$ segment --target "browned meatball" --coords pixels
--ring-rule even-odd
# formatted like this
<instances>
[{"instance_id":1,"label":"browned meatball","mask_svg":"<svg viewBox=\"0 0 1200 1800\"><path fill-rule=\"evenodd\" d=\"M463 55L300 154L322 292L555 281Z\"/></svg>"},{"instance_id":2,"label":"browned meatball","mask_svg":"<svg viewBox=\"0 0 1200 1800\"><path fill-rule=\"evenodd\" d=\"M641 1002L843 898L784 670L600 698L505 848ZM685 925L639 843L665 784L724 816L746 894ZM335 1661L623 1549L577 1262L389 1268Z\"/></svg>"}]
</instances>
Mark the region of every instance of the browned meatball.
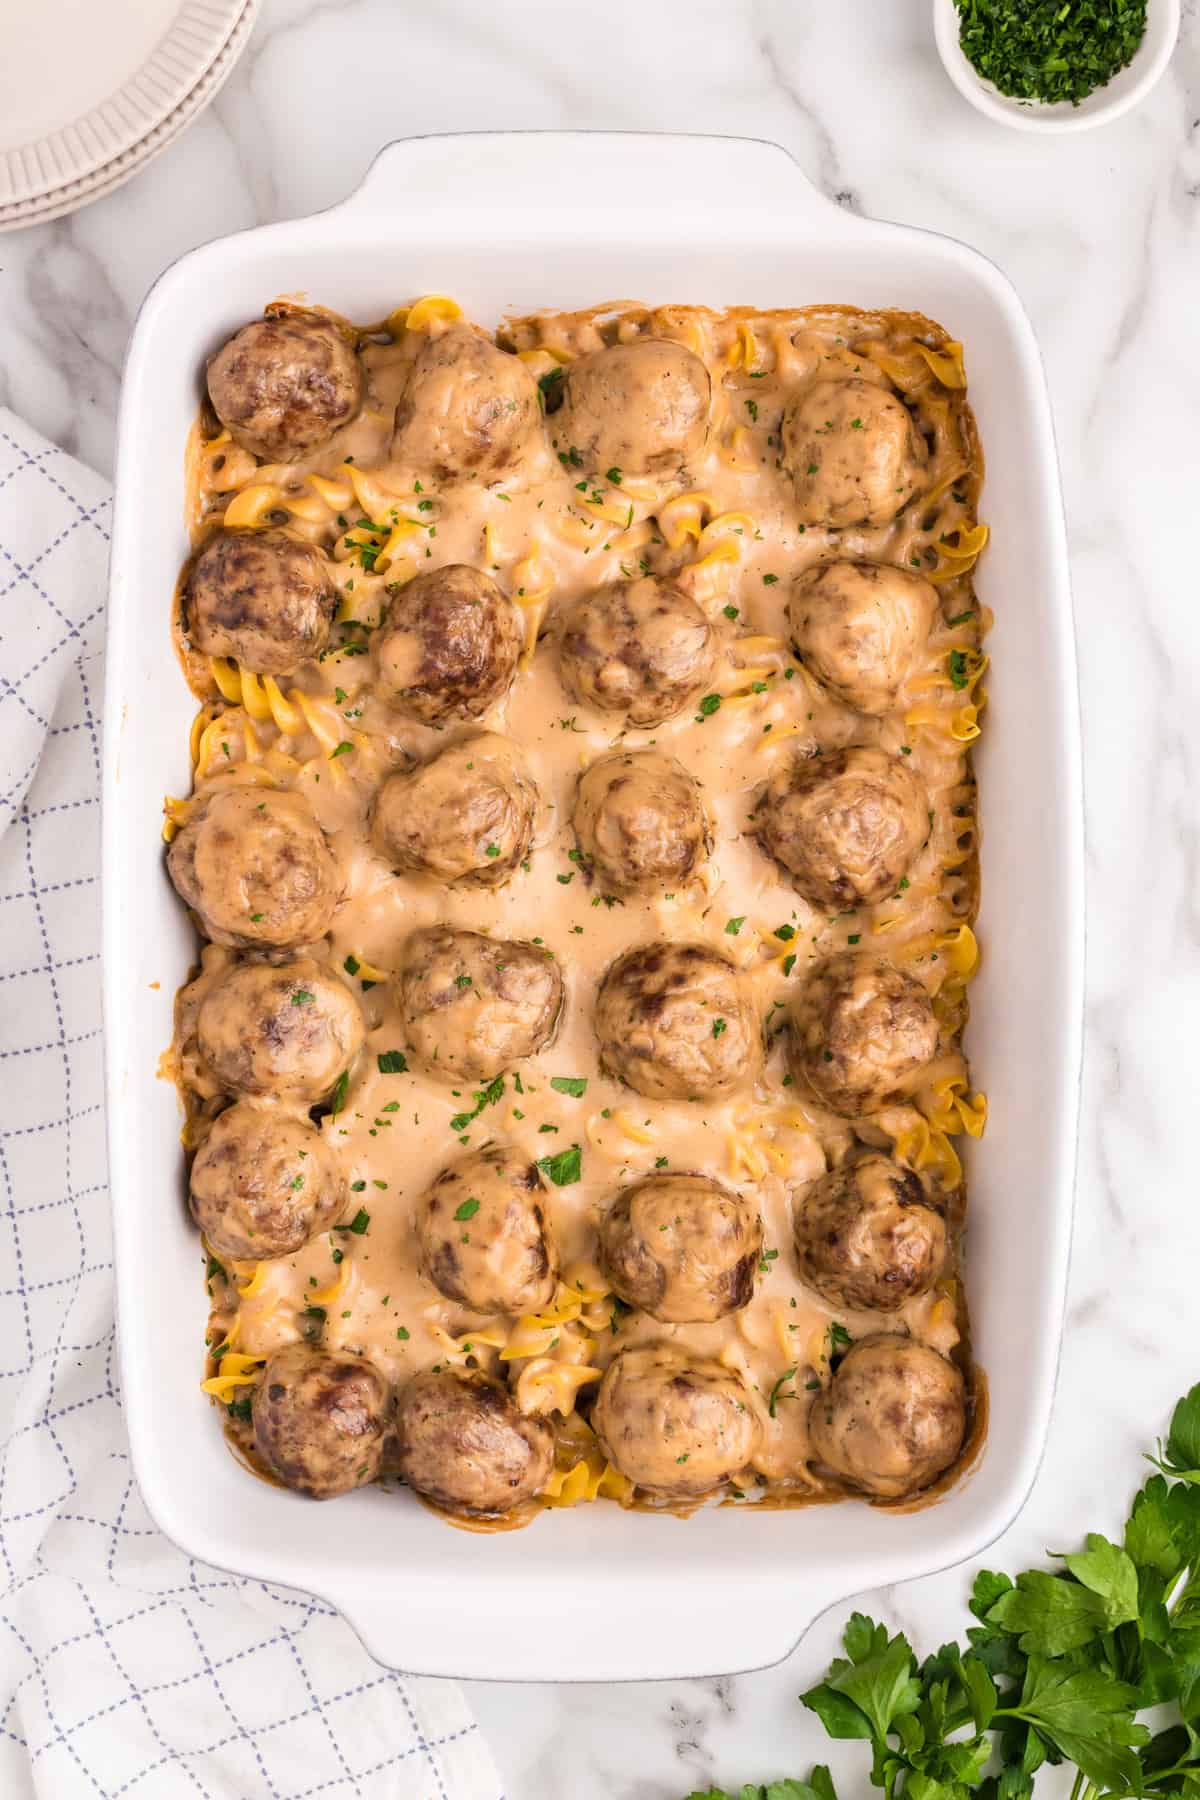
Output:
<instances>
[{"instance_id":1,"label":"browned meatball","mask_svg":"<svg viewBox=\"0 0 1200 1800\"><path fill-rule=\"evenodd\" d=\"M812 970L792 1001L789 1065L795 1079L807 1087L826 1108L847 1117L876 1112L904 1098L917 1077L938 1052L938 1028L928 994L921 984L881 956L848 952L833 955Z\"/></svg>"},{"instance_id":2,"label":"browned meatball","mask_svg":"<svg viewBox=\"0 0 1200 1800\"><path fill-rule=\"evenodd\" d=\"M763 1225L756 1205L707 1176L683 1172L650 1175L621 1191L600 1225L601 1264L619 1298L667 1324L710 1323L746 1306L753 1296L755 1271L762 1248Z\"/></svg>"},{"instance_id":3,"label":"browned meatball","mask_svg":"<svg viewBox=\"0 0 1200 1800\"><path fill-rule=\"evenodd\" d=\"M739 971L728 959L702 945L655 942L631 949L610 966L600 985L594 1022L603 1067L648 1098L660 1100L692 1099L724 1094L749 1083L758 1072L762 1052L761 1029Z\"/></svg>"},{"instance_id":4,"label":"browned meatball","mask_svg":"<svg viewBox=\"0 0 1200 1800\"><path fill-rule=\"evenodd\" d=\"M475 326L455 323L424 343L414 359L397 412L391 453L394 461L445 485L461 481L491 482L514 473L527 455L541 421L537 385L520 358L500 350Z\"/></svg>"},{"instance_id":5,"label":"browned meatball","mask_svg":"<svg viewBox=\"0 0 1200 1800\"><path fill-rule=\"evenodd\" d=\"M566 611L560 632L560 672L564 687L572 697L605 712L622 714L629 726L651 728L682 710L711 678L716 644L708 619L694 600L654 576L611 584L580 596Z\"/></svg>"},{"instance_id":6,"label":"browned meatball","mask_svg":"<svg viewBox=\"0 0 1200 1800\"><path fill-rule=\"evenodd\" d=\"M546 1213L546 1190L537 1165L512 1147L494 1143L463 1156L444 1169L417 1204L416 1229L423 1271L444 1296L478 1312L517 1315L538 1310L553 1298L558 1278L558 1256Z\"/></svg>"},{"instance_id":7,"label":"browned meatball","mask_svg":"<svg viewBox=\"0 0 1200 1800\"><path fill-rule=\"evenodd\" d=\"M276 1351L267 1362L253 1397L252 1414L255 1443L264 1460L285 1485L319 1500L338 1496L375 1479L380 1471L383 1446L393 1412L392 1392L383 1374L367 1358L295 1342Z\"/></svg>"},{"instance_id":8,"label":"browned meatball","mask_svg":"<svg viewBox=\"0 0 1200 1800\"><path fill-rule=\"evenodd\" d=\"M365 393L364 372L348 332L336 322L316 314L290 312L252 322L233 335L208 363L208 391L215 412L239 445L270 462L297 461L320 447L360 413Z\"/></svg>"},{"instance_id":9,"label":"browned meatball","mask_svg":"<svg viewBox=\"0 0 1200 1800\"><path fill-rule=\"evenodd\" d=\"M506 694L514 678L524 638L519 610L486 573L457 563L418 576L401 588L390 604L385 624L375 640L380 696L395 709L426 724L435 725L457 718L478 718Z\"/></svg>"},{"instance_id":10,"label":"browned meatball","mask_svg":"<svg viewBox=\"0 0 1200 1800\"><path fill-rule=\"evenodd\" d=\"M654 750L614 753L598 760L582 773L577 787L572 820L580 851L599 884L618 892L655 892L684 883L707 856L710 843L709 823L700 787L676 758Z\"/></svg>"},{"instance_id":11,"label":"browned meatball","mask_svg":"<svg viewBox=\"0 0 1200 1800\"><path fill-rule=\"evenodd\" d=\"M874 1335L853 1343L835 1373L830 1390L815 1394L810 1413L810 1433L815 1454L827 1467L859 1489L883 1498L899 1498L923 1489L952 1464L961 1447L966 1427L965 1385L960 1370L936 1350L904 1336Z\"/></svg>"},{"instance_id":12,"label":"browned meatball","mask_svg":"<svg viewBox=\"0 0 1200 1800\"><path fill-rule=\"evenodd\" d=\"M320 551L277 530L218 532L203 549L192 567L182 597L184 630L192 647L207 655L232 659L257 674L292 675L303 662L317 657L326 646L338 596Z\"/></svg>"},{"instance_id":13,"label":"browned meatball","mask_svg":"<svg viewBox=\"0 0 1200 1800\"><path fill-rule=\"evenodd\" d=\"M191 1165L189 1202L193 1216L216 1255L241 1260L263 1260L293 1254L317 1234L328 1229L343 1209L346 1199L345 1180L329 1142L305 1117L240 1101L219 1115Z\"/></svg>"},{"instance_id":14,"label":"browned meatball","mask_svg":"<svg viewBox=\"0 0 1200 1800\"><path fill-rule=\"evenodd\" d=\"M410 1055L426 1072L446 1081L489 1081L520 1059L533 1055L552 1040L563 1005L563 976L554 955L532 944L494 939L479 933L447 927L434 927L414 932L407 941L396 985L400 1021Z\"/></svg>"},{"instance_id":15,"label":"browned meatball","mask_svg":"<svg viewBox=\"0 0 1200 1800\"><path fill-rule=\"evenodd\" d=\"M197 1017L196 1031L198 1054L223 1088L237 1093L264 1096L307 1105L322 1099L361 1051L365 1028L358 1000L330 968L306 958L277 964L249 961L231 965L206 992Z\"/></svg>"},{"instance_id":16,"label":"browned meatball","mask_svg":"<svg viewBox=\"0 0 1200 1800\"><path fill-rule=\"evenodd\" d=\"M484 1375L444 1369L421 1372L401 1392L397 1408L396 1448L399 1471L413 1489L451 1512L487 1516L505 1512L540 1493L554 1468L554 1431L545 1419L523 1415L503 1384Z\"/></svg>"},{"instance_id":17,"label":"browned meatball","mask_svg":"<svg viewBox=\"0 0 1200 1800\"><path fill-rule=\"evenodd\" d=\"M483 733L454 743L410 772L394 774L386 781L377 798L373 825L375 846L398 872L419 872L450 884L497 886L508 880L530 850L537 807L537 790L520 750L513 742L495 733Z\"/></svg>"},{"instance_id":18,"label":"browned meatball","mask_svg":"<svg viewBox=\"0 0 1200 1800\"><path fill-rule=\"evenodd\" d=\"M807 389L785 411L782 427L783 463L793 477L800 521L806 525L836 529L887 524L927 486L928 448L912 417L900 398L874 383L855 376L848 379L822 379Z\"/></svg>"},{"instance_id":19,"label":"browned meatball","mask_svg":"<svg viewBox=\"0 0 1200 1800\"><path fill-rule=\"evenodd\" d=\"M875 748L848 747L810 757L783 756L767 785L757 809L760 838L765 849L788 871L798 892L814 906L832 909L875 903L894 893L929 834L929 806L925 788L904 759Z\"/></svg>"},{"instance_id":20,"label":"browned meatball","mask_svg":"<svg viewBox=\"0 0 1200 1800\"><path fill-rule=\"evenodd\" d=\"M879 1153L833 1170L809 1186L797 1202L794 1213L794 1243L801 1277L830 1305L852 1309L893 1311L930 1290L945 1268L947 1245L945 1219L931 1203L918 1176Z\"/></svg>"},{"instance_id":21,"label":"browned meatball","mask_svg":"<svg viewBox=\"0 0 1200 1800\"><path fill-rule=\"evenodd\" d=\"M793 648L810 672L836 697L865 715L879 717L895 709L900 693L926 643L939 605L934 587L913 570L862 560L835 560L807 569L793 581L787 616Z\"/></svg>"},{"instance_id":22,"label":"browned meatball","mask_svg":"<svg viewBox=\"0 0 1200 1800\"><path fill-rule=\"evenodd\" d=\"M644 337L586 354L566 368L563 384L563 405L554 418L551 443L572 465L617 482L622 475L679 477L703 452L708 434L712 384L704 361L683 345L669 341Z\"/></svg>"},{"instance_id":23,"label":"browned meatball","mask_svg":"<svg viewBox=\"0 0 1200 1800\"><path fill-rule=\"evenodd\" d=\"M624 1351L611 1362L601 1383L591 1422L610 1462L639 1488L668 1500L702 1497L748 1465L761 1439L761 1423L741 1378L718 1361L691 1358L671 1345L658 1345Z\"/></svg>"},{"instance_id":24,"label":"browned meatball","mask_svg":"<svg viewBox=\"0 0 1200 1800\"><path fill-rule=\"evenodd\" d=\"M203 931L214 942L241 949L285 950L316 941L327 931L341 893L338 872L322 831L303 797L293 792L238 785L215 786L202 795L194 812L172 840L167 859L169 875L183 900L196 913Z\"/></svg>"}]
</instances>

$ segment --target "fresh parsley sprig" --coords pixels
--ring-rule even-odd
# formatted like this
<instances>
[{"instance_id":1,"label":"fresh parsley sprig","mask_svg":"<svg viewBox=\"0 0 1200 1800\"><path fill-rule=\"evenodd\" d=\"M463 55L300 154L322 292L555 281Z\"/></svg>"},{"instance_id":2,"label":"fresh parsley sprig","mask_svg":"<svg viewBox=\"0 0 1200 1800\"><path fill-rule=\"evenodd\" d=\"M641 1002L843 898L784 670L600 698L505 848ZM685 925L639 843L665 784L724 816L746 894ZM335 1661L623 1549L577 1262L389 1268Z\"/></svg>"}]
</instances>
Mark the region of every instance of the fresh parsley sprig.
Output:
<instances>
[{"instance_id":1,"label":"fresh parsley sprig","mask_svg":"<svg viewBox=\"0 0 1200 1800\"><path fill-rule=\"evenodd\" d=\"M892 1800L1029 1800L1040 1766L1065 1764L1074 1768L1073 1800L1200 1800L1200 1384L1177 1403L1165 1444L1150 1459L1157 1471L1136 1494L1120 1544L1090 1532L1081 1550L1054 1555L1056 1568L1028 1570L1013 1578L983 1570L975 1578L969 1605L976 1621L963 1644L948 1644L920 1662L906 1637L857 1612L843 1633L844 1653L801 1699L834 1739L860 1739L871 1746L870 1782ZM736 1796L714 1788L687 1800L837 1800L828 1769L818 1765L807 1779L744 1786ZM1153 1732L1137 1715L1165 1704L1171 1713Z\"/></svg>"}]
</instances>

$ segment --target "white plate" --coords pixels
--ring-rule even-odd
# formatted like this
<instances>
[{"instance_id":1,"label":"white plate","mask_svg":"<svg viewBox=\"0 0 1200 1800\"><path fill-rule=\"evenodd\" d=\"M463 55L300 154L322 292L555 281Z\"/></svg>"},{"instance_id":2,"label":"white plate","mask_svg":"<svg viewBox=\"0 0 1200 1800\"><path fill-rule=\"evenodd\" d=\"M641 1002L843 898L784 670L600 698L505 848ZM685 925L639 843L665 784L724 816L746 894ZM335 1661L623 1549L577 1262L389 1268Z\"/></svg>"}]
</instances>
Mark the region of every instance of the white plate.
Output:
<instances>
[{"instance_id":1,"label":"white plate","mask_svg":"<svg viewBox=\"0 0 1200 1800\"><path fill-rule=\"evenodd\" d=\"M436 138L391 145L350 200L321 215L260 228L194 250L163 275L144 305L131 343L120 410L104 744L104 962L109 1136L125 1410L141 1493L160 1527L195 1557L316 1593L339 1607L380 1660L415 1672L466 1677L553 1680L698 1676L759 1666L784 1656L819 1611L851 1595L975 1556L1009 1524L1028 1494L1043 1449L1057 1364L1070 1231L1082 1026L1083 833L1075 654L1059 483L1044 374L1032 330L1011 285L985 258L949 238L857 218L817 195L782 149L738 139L533 132ZM984 495L993 536L979 573L980 597L994 608L992 700L979 754L984 828L982 969L973 987L969 1050L992 1105L987 1137L972 1157L968 1266L975 1346L991 1387L990 1431L981 1461L938 1503L907 1516L851 1502L796 1511L707 1508L685 1522L602 1504L544 1514L528 1530L484 1536L452 1529L406 1494L367 1489L322 1506L255 1480L233 1460L200 1385L206 1313L200 1244L185 1212L177 1095L154 1071L172 1032L172 995L197 954L194 935L164 873L161 797L189 790L188 728L194 711L172 649L167 604L185 554L184 451L206 356L275 295L300 291L357 319L378 318L415 293L451 292L471 317L493 325L507 309L576 308L618 294L648 301L793 307L819 301L925 310L962 339L988 467Z\"/></svg>"},{"instance_id":2,"label":"white plate","mask_svg":"<svg viewBox=\"0 0 1200 1800\"><path fill-rule=\"evenodd\" d=\"M247 42L259 0L141 0L133 7L78 6L77 0L40 0L37 7L24 9L0 63L0 230L56 217L118 186L177 135L215 94ZM30 82L21 75L31 67L54 68L54 83Z\"/></svg>"}]
</instances>

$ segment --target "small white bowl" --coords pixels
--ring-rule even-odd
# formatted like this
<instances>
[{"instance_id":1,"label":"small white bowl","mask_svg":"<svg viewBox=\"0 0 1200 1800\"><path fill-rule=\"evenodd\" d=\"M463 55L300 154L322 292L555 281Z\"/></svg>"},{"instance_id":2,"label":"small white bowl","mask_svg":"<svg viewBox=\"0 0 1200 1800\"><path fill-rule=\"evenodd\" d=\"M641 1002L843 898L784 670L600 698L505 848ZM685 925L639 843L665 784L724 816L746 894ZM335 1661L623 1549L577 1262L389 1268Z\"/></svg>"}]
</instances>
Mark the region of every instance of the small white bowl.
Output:
<instances>
[{"instance_id":1,"label":"small white bowl","mask_svg":"<svg viewBox=\"0 0 1200 1800\"><path fill-rule=\"evenodd\" d=\"M1141 44L1127 67L1075 106L1068 102L1023 101L1002 94L992 83L982 78L963 53L959 41L959 13L953 0L933 0L934 36L941 59L952 82L971 105L990 118L1012 128L1033 132L1063 133L1083 131L1110 122L1138 104L1158 82L1172 54L1180 26L1181 0L1148 0L1146 29Z\"/></svg>"}]
</instances>

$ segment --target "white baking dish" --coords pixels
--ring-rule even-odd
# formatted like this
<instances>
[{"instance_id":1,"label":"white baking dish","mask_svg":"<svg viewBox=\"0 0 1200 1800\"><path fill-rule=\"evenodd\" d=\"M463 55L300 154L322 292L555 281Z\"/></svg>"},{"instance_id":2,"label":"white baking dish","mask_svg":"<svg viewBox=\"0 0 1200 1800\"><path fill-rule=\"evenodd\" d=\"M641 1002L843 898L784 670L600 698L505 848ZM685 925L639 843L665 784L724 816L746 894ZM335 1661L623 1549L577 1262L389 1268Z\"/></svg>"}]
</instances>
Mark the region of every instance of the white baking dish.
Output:
<instances>
[{"instance_id":1,"label":"white baking dish","mask_svg":"<svg viewBox=\"0 0 1200 1800\"><path fill-rule=\"evenodd\" d=\"M562 1679L677 1677L747 1669L783 1657L819 1611L856 1591L933 1571L978 1552L1010 1522L1028 1493L1042 1449L1055 1380L1068 1252L1080 1067L1083 934L1081 774L1073 635L1060 496L1045 382L1031 328L1010 284L981 256L946 238L852 217L817 195L782 149L745 140L627 135L521 134L433 138L390 145L350 200L326 213L225 239L189 254L158 280L137 320L122 396L113 554L105 752L104 907L109 1119L124 1393L135 1466L147 1505L163 1529L191 1554L230 1569L307 1589L340 1606L378 1657L408 1670L471 1677ZM978 581L994 611L992 700L979 758L984 818L983 969L974 987L969 1046L992 1105L988 1135L972 1160L969 1270L976 1352L990 1380L991 1420L983 1459L940 1503L906 1517L851 1503L792 1512L709 1509L690 1519L627 1514L609 1503L548 1514L523 1533L476 1535L451 1529L407 1496L368 1490L323 1507L252 1480L232 1459L199 1385L205 1312L198 1240L185 1215L176 1095L154 1072L171 1034L172 996L195 954L191 931L163 872L161 796L188 791L187 729L193 708L171 649L167 609L184 553L183 452L207 353L276 294L303 292L358 319L382 316L401 299L430 289L454 293L470 315L493 325L506 309L569 308L610 298L775 306L831 301L924 310L962 339L988 463L984 510L994 533Z\"/></svg>"}]
</instances>

